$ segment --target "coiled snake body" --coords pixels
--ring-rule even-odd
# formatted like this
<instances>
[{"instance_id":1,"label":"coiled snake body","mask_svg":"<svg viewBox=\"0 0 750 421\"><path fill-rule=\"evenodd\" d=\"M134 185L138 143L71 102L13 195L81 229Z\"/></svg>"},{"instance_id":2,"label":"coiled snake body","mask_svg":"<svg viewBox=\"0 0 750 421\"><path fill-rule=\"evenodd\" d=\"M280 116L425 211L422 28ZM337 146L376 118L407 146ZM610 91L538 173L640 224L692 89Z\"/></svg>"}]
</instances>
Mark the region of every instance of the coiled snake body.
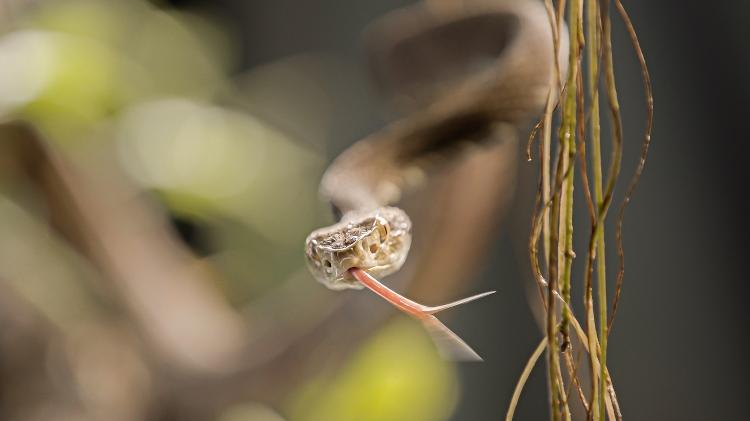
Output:
<instances>
[{"instance_id":1,"label":"coiled snake body","mask_svg":"<svg viewBox=\"0 0 750 421\"><path fill-rule=\"evenodd\" d=\"M390 17L390 22L408 22L406 32L388 41L384 61L394 67L396 76L406 76L398 80L418 98L427 91L431 93L423 110L393 124L381 131L354 144L330 165L321 182L321 193L341 216L339 223L312 232L307 238L305 248L308 266L315 279L334 290L369 288L402 310L421 320L432 334L439 348L448 358L480 359L474 351L433 316L435 312L487 295L483 294L439 307L426 307L400 296L375 280L398 271L406 259L411 245L412 222L404 211L393 206L405 191L420 187L433 171L460 157L466 146L485 142L493 126L499 123L510 124L519 129L540 112L546 102L555 61L550 27L546 12L540 3L528 1L513 3L477 3L472 7L465 6L458 14L443 15L428 13L418 9L407 10ZM445 42L447 38L472 33L465 48L458 51L455 43ZM429 75L417 81L409 77L419 68L440 73ZM566 39L560 39L560 51L566 51ZM390 50L404 53L387 55Z\"/></svg>"}]
</instances>

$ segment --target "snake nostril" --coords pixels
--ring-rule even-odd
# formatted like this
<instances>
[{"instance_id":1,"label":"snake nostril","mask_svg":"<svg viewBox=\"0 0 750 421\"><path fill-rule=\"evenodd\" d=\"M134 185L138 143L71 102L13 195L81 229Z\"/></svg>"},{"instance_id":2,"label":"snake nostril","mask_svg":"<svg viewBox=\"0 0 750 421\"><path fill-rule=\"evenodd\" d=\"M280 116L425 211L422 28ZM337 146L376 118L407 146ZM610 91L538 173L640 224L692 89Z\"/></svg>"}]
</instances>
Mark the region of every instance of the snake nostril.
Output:
<instances>
[{"instance_id":1,"label":"snake nostril","mask_svg":"<svg viewBox=\"0 0 750 421\"><path fill-rule=\"evenodd\" d=\"M330 269L332 266L331 261L326 259L323 263L326 268Z\"/></svg>"},{"instance_id":2,"label":"snake nostril","mask_svg":"<svg viewBox=\"0 0 750 421\"><path fill-rule=\"evenodd\" d=\"M376 243L371 243L369 247L369 251L373 254L375 254L379 249L379 245Z\"/></svg>"}]
</instances>

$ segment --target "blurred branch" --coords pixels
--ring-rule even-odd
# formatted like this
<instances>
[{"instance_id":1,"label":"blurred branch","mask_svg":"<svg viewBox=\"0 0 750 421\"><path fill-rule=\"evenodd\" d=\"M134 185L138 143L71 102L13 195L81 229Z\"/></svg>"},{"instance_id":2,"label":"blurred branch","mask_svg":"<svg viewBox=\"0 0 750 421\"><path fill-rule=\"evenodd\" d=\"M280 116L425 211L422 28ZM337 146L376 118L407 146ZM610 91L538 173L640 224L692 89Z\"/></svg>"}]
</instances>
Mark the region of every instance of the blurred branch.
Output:
<instances>
[{"instance_id":1,"label":"blurred branch","mask_svg":"<svg viewBox=\"0 0 750 421\"><path fill-rule=\"evenodd\" d=\"M208 376L215 382L232 378L241 373L250 374L256 390L261 390L270 395L288 389L294 377L284 377L277 372L270 374L281 385L279 389L269 387L269 377L255 376L255 370L265 366L292 341L288 331L265 328L256 333L211 285L213 276L207 265L194 257L174 239L162 214L145 202L139 192L110 167L108 171L91 174L65 160L26 123L12 123L0 127L0 138L4 139L3 167L37 186L45 199L51 223L71 245L88 258L112 285L103 285L116 294L146 340L147 349L158 362L167 363L167 369L160 370L169 384L169 378L178 378L182 381L193 379L197 385ZM300 345L306 350L317 338L299 334ZM275 364L276 370L284 364Z\"/></svg>"},{"instance_id":2,"label":"blurred branch","mask_svg":"<svg viewBox=\"0 0 750 421\"><path fill-rule=\"evenodd\" d=\"M16 140L17 150L32 180L38 184L46 199L52 224L77 249L89 258L95 266L113 282L126 307L155 347L170 361L176 362L181 368L194 371L214 371L227 369L238 357L246 339L242 321L207 283L208 275L198 262L174 240L162 217L138 198L138 192L113 172L84 176L82 169L74 169L41 140L39 134L26 125L15 124L4 128L6 136Z\"/></svg>"}]
</instances>

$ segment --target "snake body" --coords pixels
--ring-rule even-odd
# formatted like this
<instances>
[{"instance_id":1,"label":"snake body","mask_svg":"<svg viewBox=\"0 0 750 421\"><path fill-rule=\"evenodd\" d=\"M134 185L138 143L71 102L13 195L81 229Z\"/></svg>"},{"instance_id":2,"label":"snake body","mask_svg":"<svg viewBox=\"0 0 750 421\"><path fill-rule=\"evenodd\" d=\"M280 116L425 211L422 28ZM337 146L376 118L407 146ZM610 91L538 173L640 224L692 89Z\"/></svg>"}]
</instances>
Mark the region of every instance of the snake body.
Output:
<instances>
[{"instance_id":1,"label":"snake body","mask_svg":"<svg viewBox=\"0 0 750 421\"><path fill-rule=\"evenodd\" d=\"M406 21L405 33L388 44L388 49L422 51L411 41L425 33L438 33L426 48L440 56L455 54L456 45L440 45L440 33L455 31L460 24L478 26L482 19L505 26L503 30L479 40L490 45L479 52L480 61L488 61L487 54L494 54L491 65L475 71L476 63L470 60L464 67L451 61L442 67L455 67L454 74L470 72L460 83L432 83L433 99L424 110L390 125L383 130L356 143L342 153L329 167L321 181L321 194L342 216L338 223L312 232L307 238L305 247L308 266L315 279L332 289L363 288L346 271L352 267L359 267L381 277L397 271L405 261L411 244L411 221L404 211L391 205L398 202L405 191L420 187L433 171L443 164L460 158L462 148L485 141L493 125L507 122L519 128L540 112L546 101L554 62L554 52L549 21L544 7L537 1L505 2L477 2L456 15L429 14L418 8L404 10L388 18L399 28ZM431 56L415 54L406 65L414 67L436 64ZM565 51L568 41L562 37L559 49ZM419 83L419 93L424 91L424 83ZM395 32L389 26L381 32Z\"/></svg>"},{"instance_id":2,"label":"snake body","mask_svg":"<svg viewBox=\"0 0 750 421\"><path fill-rule=\"evenodd\" d=\"M524 127L533 116L538 115L546 103L555 63L552 36L546 9L537 1L509 2L477 2L456 12L445 14L427 12L420 6L405 9L388 17L393 26L386 25L381 32L388 35L381 62L393 68L392 77L406 94L411 94L414 103L425 104L421 110L352 145L333 161L322 178L320 192L340 216L339 223L313 231L306 239L305 252L308 266L315 279L334 290L363 288L363 283L351 275L360 269L374 276L383 277L398 271L406 259L411 245L412 224L406 212L392 205L398 202L405 192L422 186L432 173L461 158L464 150L487 142L496 124L508 124L517 129ZM471 54L472 45L463 46L467 52L449 39L457 34L476 32L481 36L470 36L468 40L478 45L476 54ZM414 81L414 69L443 72ZM464 344L457 336L445 328L442 333ZM566 52L567 40L561 36L559 49ZM559 59L563 75L565 59Z\"/></svg>"}]
</instances>

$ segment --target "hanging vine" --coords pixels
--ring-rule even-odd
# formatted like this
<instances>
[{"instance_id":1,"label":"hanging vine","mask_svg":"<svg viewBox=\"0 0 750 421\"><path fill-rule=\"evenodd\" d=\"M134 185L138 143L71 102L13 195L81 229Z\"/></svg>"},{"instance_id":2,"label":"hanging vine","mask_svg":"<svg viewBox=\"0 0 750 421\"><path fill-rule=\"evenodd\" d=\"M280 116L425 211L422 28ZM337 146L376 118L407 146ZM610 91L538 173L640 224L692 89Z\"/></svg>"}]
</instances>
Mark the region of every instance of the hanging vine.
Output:
<instances>
[{"instance_id":1,"label":"hanging vine","mask_svg":"<svg viewBox=\"0 0 750 421\"><path fill-rule=\"evenodd\" d=\"M540 171L536 205L529 240L529 255L545 313L545 336L529 359L517 384L505 419L511 421L526 380L546 349L551 420L570 420L573 401L578 401L589 420L622 420L622 415L607 364L608 340L619 303L624 279L624 253L622 242L624 211L631 199L645 166L653 124L653 102L650 76L632 21L620 0L545 0L553 36L556 70L550 81L550 92L544 114L532 131L527 150L528 158L532 159L533 142L540 132L539 151ZM615 188L621 175L623 149L627 146L623 128L614 69L611 14L613 5L624 24L641 68L646 102L646 122L639 160L615 217L615 246L619 262L612 303L610 309L606 266L606 229L610 209L615 197ZM573 276L575 253L573 249L574 227L574 188L582 188L588 211L588 243L582 280ZM600 91L606 107L610 130L606 136L601 131ZM588 378L582 378L577 358L582 352L587 356ZM568 30L569 50L560 55L562 30ZM582 282L583 296L578 298L571 296L572 282ZM558 57L567 55L567 75L563 75ZM579 322L573 307L582 302L583 324ZM604 148L610 149L606 170L602 154ZM557 120L557 130L552 126ZM543 249L540 253L540 238Z\"/></svg>"}]
</instances>

